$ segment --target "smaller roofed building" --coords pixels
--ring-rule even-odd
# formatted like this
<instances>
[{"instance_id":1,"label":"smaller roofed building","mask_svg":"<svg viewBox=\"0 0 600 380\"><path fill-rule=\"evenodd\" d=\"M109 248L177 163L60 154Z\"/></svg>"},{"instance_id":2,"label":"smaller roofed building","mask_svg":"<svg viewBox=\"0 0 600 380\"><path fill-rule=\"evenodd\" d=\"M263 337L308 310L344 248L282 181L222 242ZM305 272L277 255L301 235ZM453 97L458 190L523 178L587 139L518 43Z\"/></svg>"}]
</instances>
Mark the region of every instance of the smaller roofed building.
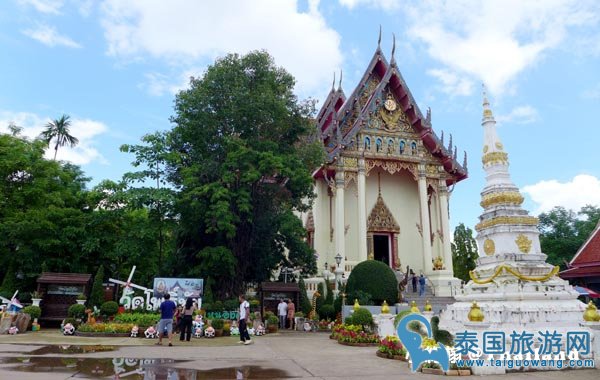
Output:
<instances>
[{"instance_id":1,"label":"smaller roofed building","mask_svg":"<svg viewBox=\"0 0 600 380\"><path fill-rule=\"evenodd\" d=\"M600 220L596 227L586 242L580 248L568 265L568 268L559 275L564 279L568 279L572 284L581 285L600 293Z\"/></svg>"}]
</instances>

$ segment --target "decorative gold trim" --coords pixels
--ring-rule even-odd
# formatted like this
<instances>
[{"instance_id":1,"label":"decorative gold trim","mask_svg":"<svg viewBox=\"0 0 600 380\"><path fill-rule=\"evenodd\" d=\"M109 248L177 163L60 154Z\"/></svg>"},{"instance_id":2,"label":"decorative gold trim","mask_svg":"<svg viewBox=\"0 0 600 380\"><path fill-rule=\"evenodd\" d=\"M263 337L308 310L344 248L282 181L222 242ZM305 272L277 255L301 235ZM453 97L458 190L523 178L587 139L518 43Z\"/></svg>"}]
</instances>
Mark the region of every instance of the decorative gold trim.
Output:
<instances>
[{"instance_id":1,"label":"decorative gold trim","mask_svg":"<svg viewBox=\"0 0 600 380\"><path fill-rule=\"evenodd\" d=\"M550 272L545 275L541 276L527 276L522 274L516 269L506 264L500 264L496 269L493 275L486 279L482 280L476 277L475 271L469 271L469 275L472 281L478 284L485 284L491 282L504 271L509 273L521 280L526 281L545 281L549 279L555 275L559 272L560 268L559 266L554 266Z\"/></svg>"},{"instance_id":2,"label":"decorative gold trim","mask_svg":"<svg viewBox=\"0 0 600 380\"><path fill-rule=\"evenodd\" d=\"M499 163L502 164L508 163L508 154L505 152L501 152L495 151L497 152L491 152L487 153L482 157L482 161L483 165Z\"/></svg>"},{"instance_id":3,"label":"decorative gold trim","mask_svg":"<svg viewBox=\"0 0 600 380\"><path fill-rule=\"evenodd\" d=\"M486 239L484 242L484 246L483 246L485 254L489 256L494 254L495 252L495 242L491 239Z\"/></svg>"},{"instance_id":4,"label":"decorative gold trim","mask_svg":"<svg viewBox=\"0 0 600 380\"><path fill-rule=\"evenodd\" d=\"M408 170L413 176L416 181L418 175L418 171L416 165L412 163L398 162L396 161L378 160L367 159L365 163L365 170L367 177L370 171L375 167L378 166L390 174L394 174L401 171L403 169Z\"/></svg>"},{"instance_id":5,"label":"decorative gold trim","mask_svg":"<svg viewBox=\"0 0 600 380\"><path fill-rule=\"evenodd\" d=\"M502 150L503 150L503 145L502 143L498 141L499 142L495 142L495 145L497 149Z\"/></svg>"},{"instance_id":6,"label":"decorative gold trim","mask_svg":"<svg viewBox=\"0 0 600 380\"><path fill-rule=\"evenodd\" d=\"M435 165L427 164L425 169L426 173L430 175L430 176L434 176L438 174L438 169L437 165Z\"/></svg>"},{"instance_id":7,"label":"decorative gold trim","mask_svg":"<svg viewBox=\"0 0 600 380\"><path fill-rule=\"evenodd\" d=\"M480 204L483 208L487 208L494 205L503 204L514 204L518 205L523 204L524 198L518 191L508 191L502 192L488 194L482 197Z\"/></svg>"},{"instance_id":8,"label":"decorative gold trim","mask_svg":"<svg viewBox=\"0 0 600 380\"><path fill-rule=\"evenodd\" d=\"M385 203L381 195L379 193L376 203L371 211L367 221L367 232L391 232L398 233L400 232L400 228L393 215Z\"/></svg>"},{"instance_id":9,"label":"decorative gold trim","mask_svg":"<svg viewBox=\"0 0 600 380\"><path fill-rule=\"evenodd\" d=\"M354 169L358 168L358 159L353 157L343 157L343 165L345 168L349 168Z\"/></svg>"},{"instance_id":10,"label":"decorative gold trim","mask_svg":"<svg viewBox=\"0 0 600 380\"><path fill-rule=\"evenodd\" d=\"M498 225L516 224L529 225L538 225L539 219L531 216L518 217L504 216L499 216L479 223L475 226L475 230L479 231L483 229Z\"/></svg>"},{"instance_id":11,"label":"decorative gold trim","mask_svg":"<svg viewBox=\"0 0 600 380\"><path fill-rule=\"evenodd\" d=\"M483 112L483 116L486 118L492 118L493 116L492 111L489 109L485 109Z\"/></svg>"},{"instance_id":12,"label":"decorative gold trim","mask_svg":"<svg viewBox=\"0 0 600 380\"><path fill-rule=\"evenodd\" d=\"M485 154L485 152L486 154L489 149L488 145L484 145L483 150L484 155Z\"/></svg>"},{"instance_id":13,"label":"decorative gold trim","mask_svg":"<svg viewBox=\"0 0 600 380\"><path fill-rule=\"evenodd\" d=\"M357 174L356 172L346 171L344 173L344 187L347 188L350 184L353 180L356 185L357 183Z\"/></svg>"},{"instance_id":14,"label":"decorative gold trim","mask_svg":"<svg viewBox=\"0 0 600 380\"><path fill-rule=\"evenodd\" d=\"M531 249L532 241L528 237L523 234L519 234L515 240L515 242L522 253L529 253Z\"/></svg>"}]
</instances>

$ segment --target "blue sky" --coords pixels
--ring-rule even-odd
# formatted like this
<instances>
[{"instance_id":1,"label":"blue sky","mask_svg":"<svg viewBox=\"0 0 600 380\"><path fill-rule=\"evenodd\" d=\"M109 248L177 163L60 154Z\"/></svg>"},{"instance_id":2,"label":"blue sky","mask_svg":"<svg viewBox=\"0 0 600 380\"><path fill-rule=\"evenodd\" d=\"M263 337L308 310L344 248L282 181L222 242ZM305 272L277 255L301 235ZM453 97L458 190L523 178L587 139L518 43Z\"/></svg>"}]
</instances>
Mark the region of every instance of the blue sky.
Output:
<instances>
[{"instance_id":1,"label":"blue sky","mask_svg":"<svg viewBox=\"0 0 600 380\"><path fill-rule=\"evenodd\" d=\"M297 95L325 100L334 72L344 71L343 89L350 94L375 50L379 25L383 28L382 47L389 59L393 32L397 40L396 57L401 71L422 111L431 106L434 130L451 134L460 151L468 151L470 177L456 186L451 198L451 226L461 222L473 227L480 213L479 194L485 182L480 162L482 145L481 112L481 82L488 86L494 113L499 123L499 134L510 156L512 179L526 197L525 206L535 215L556 205L577 209L587 203L600 205L600 124L600 3L592 1L552 0L540 2L511 0L499 1L291 0L168 1L4 0L0 6L0 131L11 121L25 128L25 135L36 136L47 121L66 113L74 119L72 133L82 141L77 148L59 150L59 158L80 164L95 184L104 178L119 179L130 167L131 157L118 151L120 144L137 142L143 134L169 128L175 93L186 87L189 76L200 76L207 65L228 52L244 53L254 49L266 49L297 78Z\"/></svg>"}]
</instances>

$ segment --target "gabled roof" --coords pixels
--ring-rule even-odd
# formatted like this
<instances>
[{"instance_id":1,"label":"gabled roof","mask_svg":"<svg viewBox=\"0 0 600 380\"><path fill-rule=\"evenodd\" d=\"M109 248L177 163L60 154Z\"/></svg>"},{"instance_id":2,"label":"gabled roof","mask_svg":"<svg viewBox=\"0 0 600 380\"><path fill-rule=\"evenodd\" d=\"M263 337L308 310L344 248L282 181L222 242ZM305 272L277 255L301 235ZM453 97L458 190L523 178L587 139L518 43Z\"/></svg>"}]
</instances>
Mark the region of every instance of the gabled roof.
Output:
<instances>
[{"instance_id":1,"label":"gabled roof","mask_svg":"<svg viewBox=\"0 0 600 380\"><path fill-rule=\"evenodd\" d=\"M595 264L600 266L600 220L596 227L586 242L582 245L573 258L570 262L570 266L576 266L574 267L582 266L582 264Z\"/></svg>"},{"instance_id":2,"label":"gabled roof","mask_svg":"<svg viewBox=\"0 0 600 380\"><path fill-rule=\"evenodd\" d=\"M360 111L352 126L343 137L341 141L328 152L328 159L332 162L340 149L351 144L352 140L361 129L368 118L370 112L374 111L379 105L377 100L385 89L389 88L395 97L401 109L407 117L414 131L418 134L427 150L435 157L439 158L446 172L453 175L455 183L467 177L467 169L458 163L452 152L445 148L433 130L431 124L430 115L424 117L397 66L393 57L389 64L385 57L378 46L367 68L360 81L350 96L346 99L340 108L332 107L333 96L329 96L319 114L320 119L325 121L317 121L318 128L323 134L335 136L336 132L332 129L340 127L340 121L345 117L346 113L352 112L361 90L371 76L376 75L381 81ZM331 123L335 117L338 123Z\"/></svg>"}]
</instances>

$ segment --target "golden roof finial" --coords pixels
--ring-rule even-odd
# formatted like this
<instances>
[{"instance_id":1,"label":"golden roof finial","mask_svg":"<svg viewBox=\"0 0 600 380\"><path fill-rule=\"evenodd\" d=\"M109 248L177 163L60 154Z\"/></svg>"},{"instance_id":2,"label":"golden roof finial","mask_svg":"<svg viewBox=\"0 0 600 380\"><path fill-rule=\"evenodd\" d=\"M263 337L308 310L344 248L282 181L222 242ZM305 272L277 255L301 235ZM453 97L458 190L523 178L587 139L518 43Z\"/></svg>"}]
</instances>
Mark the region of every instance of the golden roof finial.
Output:
<instances>
[{"instance_id":1,"label":"golden roof finial","mask_svg":"<svg viewBox=\"0 0 600 380\"><path fill-rule=\"evenodd\" d=\"M493 115L491 110L489 101L487 96L487 92L485 84L482 83L483 106L483 115L484 119L487 118L493 118Z\"/></svg>"}]
</instances>

